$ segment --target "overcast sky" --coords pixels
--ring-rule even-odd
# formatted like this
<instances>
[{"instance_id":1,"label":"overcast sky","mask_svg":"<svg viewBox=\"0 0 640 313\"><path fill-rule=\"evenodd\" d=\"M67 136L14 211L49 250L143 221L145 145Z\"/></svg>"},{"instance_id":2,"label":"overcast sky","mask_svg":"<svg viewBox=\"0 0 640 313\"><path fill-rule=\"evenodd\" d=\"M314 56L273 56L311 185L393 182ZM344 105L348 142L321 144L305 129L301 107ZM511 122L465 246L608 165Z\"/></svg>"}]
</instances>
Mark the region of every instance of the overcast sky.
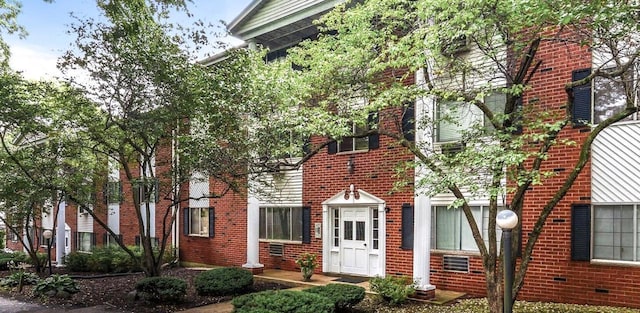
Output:
<instances>
[{"instance_id":1,"label":"overcast sky","mask_svg":"<svg viewBox=\"0 0 640 313\"><path fill-rule=\"evenodd\" d=\"M20 39L15 36L9 36L5 38L11 47L12 55L11 63L12 68L23 72L26 78L35 79L45 78L61 75L56 67L57 58L63 54L69 47L75 36L67 34L70 24L74 21L69 14L73 12L77 17L97 17L99 13L95 5L95 0L55 0L52 4L41 0L22 0L23 6L22 12L18 19L19 23L24 26L29 34L26 38ZM207 22L217 23L220 19L230 23L252 0L194 0L189 6L191 12L195 15L194 19L201 19ZM237 40L228 40L234 44L239 44ZM183 14L182 18L186 19Z\"/></svg>"}]
</instances>

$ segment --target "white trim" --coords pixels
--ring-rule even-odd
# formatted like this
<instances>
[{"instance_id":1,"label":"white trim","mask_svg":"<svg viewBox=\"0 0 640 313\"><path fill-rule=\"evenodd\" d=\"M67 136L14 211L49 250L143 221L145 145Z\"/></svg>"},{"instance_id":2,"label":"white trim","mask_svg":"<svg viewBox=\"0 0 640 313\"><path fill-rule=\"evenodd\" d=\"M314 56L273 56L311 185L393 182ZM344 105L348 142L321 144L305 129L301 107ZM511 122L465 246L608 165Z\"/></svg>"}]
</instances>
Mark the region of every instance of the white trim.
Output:
<instances>
[{"instance_id":1,"label":"white trim","mask_svg":"<svg viewBox=\"0 0 640 313\"><path fill-rule=\"evenodd\" d=\"M385 201L369 193L360 189L357 190L358 198L354 194L355 189L352 184L349 191L344 190L331 197L322 203L323 239L323 257L322 268L323 272L340 272L339 268L331 267L332 255L336 253L336 249L333 249L333 236L331 235L332 227L332 217L330 214L332 208L351 207L358 207L377 208L379 225L378 250L374 251L369 250L369 256L376 256L377 261L368 270L368 276L380 276L384 277L386 272L386 213L385 209L386 205ZM339 257L339 249L336 256ZM344 196L348 193L348 197Z\"/></svg>"}]
</instances>

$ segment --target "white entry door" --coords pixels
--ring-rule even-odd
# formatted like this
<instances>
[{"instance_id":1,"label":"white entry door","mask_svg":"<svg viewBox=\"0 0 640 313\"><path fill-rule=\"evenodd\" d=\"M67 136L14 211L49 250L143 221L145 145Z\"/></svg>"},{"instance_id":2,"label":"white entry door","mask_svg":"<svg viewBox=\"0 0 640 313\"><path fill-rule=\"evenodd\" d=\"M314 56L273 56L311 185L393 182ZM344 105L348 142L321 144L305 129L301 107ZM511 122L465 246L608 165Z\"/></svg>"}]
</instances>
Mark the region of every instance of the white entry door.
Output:
<instances>
[{"instance_id":1,"label":"white entry door","mask_svg":"<svg viewBox=\"0 0 640 313\"><path fill-rule=\"evenodd\" d=\"M369 209L366 207L360 207L356 208L342 208L341 231L341 246L340 250L341 262L341 272L344 273L360 275L368 275L369 253L369 247L367 246L369 241Z\"/></svg>"}]
</instances>

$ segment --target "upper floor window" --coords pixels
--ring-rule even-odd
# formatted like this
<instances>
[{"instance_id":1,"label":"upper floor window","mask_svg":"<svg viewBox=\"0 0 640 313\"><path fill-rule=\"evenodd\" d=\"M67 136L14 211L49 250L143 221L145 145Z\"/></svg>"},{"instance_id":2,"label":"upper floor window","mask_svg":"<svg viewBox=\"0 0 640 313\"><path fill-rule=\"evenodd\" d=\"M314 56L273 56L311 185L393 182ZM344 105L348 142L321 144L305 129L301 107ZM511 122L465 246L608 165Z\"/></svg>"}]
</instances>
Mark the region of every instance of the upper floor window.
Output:
<instances>
[{"instance_id":1,"label":"upper floor window","mask_svg":"<svg viewBox=\"0 0 640 313\"><path fill-rule=\"evenodd\" d=\"M338 146L338 152L349 152L354 151L369 150L369 140L368 135L364 137L346 137L339 141ZM367 127L358 125L353 122L352 129L352 134L356 135L365 133L370 129Z\"/></svg>"},{"instance_id":2,"label":"upper floor window","mask_svg":"<svg viewBox=\"0 0 640 313\"><path fill-rule=\"evenodd\" d=\"M133 182L134 188L134 196L138 199L139 203L144 203L148 202L151 203L155 203L159 202L159 181L155 178L147 178L143 179L139 179Z\"/></svg>"},{"instance_id":3,"label":"upper floor window","mask_svg":"<svg viewBox=\"0 0 640 313\"><path fill-rule=\"evenodd\" d=\"M597 124L624 110L628 99L637 105L638 92L638 88L636 80L638 75L637 70L638 65L634 65L634 71L630 71L621 77L613 78L596 77L593 81L593 122ZM625 121L638 119L638 113L634 114L624 119Z\"/></svg>"},{"instance_id":4,"label":"upper floor window","mask_svg":"<svg viewBox=\"0 0 640 313\"><path fill-rule=\"evenodd\" d=\"M436 142L453 142L460 141L465 131L470 131L474 125L482 125L487 133L494 129L491 121L487 119L479 108L472 104L463 102L447 101L437 105L436 113L437 123L435 134L436 136ZM493 93L485 97L484 102L494 114L503 112L506 101L506 95L502 93Z\"/></svg>"},{"instance_id":5,"label":"upper floor window","mask_svg":"<svg viewBox=\"0 0 640 313\"><path fill-rule=\"evenodd\" d=\"M104 190L105 194L106 202L109 204L116 203L120 203L122 199L122 185L120 181L108 181L106 185L105 192Z\"/></svg>"}]
</instances>

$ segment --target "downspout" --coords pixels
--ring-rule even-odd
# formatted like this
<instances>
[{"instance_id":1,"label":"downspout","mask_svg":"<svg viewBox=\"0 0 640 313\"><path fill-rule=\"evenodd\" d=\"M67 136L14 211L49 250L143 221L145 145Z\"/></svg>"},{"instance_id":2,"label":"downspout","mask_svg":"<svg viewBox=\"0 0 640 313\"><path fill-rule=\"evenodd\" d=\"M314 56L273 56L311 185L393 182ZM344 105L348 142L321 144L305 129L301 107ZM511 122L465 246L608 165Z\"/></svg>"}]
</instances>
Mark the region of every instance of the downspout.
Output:
<instances>
[{"instance_id":1,"label":"downspout","mask_svg":"<svg viewBox=\"0 0 640 313\"><path fill-rule=\"evenodd\" d=\"M179 165L179 157L177 153L178 144L177 137L179 130L179 122L177 122L174 130L172 130L172 159L173 163L172 168L173 172L172 177L172 185L174 189L172 193L172 201L174 208L173 215L174 213L173 234L172 239L173 253L176 260L180 261L179 254L179 229L180 221L179 206L179 202L177 202L179 198L180 187L178 183L177 170Z\"/></svg>"}]
</instances>

